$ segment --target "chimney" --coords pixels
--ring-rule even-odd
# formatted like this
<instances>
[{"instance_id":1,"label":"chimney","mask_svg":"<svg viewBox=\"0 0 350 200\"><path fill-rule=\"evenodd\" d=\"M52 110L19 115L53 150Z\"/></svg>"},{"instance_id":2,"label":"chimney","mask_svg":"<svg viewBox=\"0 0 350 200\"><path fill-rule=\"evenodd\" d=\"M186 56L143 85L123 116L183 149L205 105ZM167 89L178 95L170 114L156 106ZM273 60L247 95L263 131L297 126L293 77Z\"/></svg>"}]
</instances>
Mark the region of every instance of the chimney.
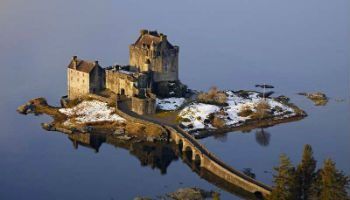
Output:
<instances>
[{"instance_id":1,"label":"chimney","mask_svg":"<svg viewBox=\"0 0 350 200\"><path fill-rule=\"evenodd\" d=\"M94 65L96 66L100 63L97 61L98 60L94 61Z\"/></svg>"},{"instance_id":2,"label":"chimney","mask_svg":"<svg viewBox=\"0 0 350 200\"><path fill-rule=\"evenodd\" d=\"M161 41L166 41L167 40L167 36L164 34L160 34L160 37Z\"/></svg>"},{"instance_id":3,"label":"chimney","mask_svg":"<svg viewBox=\"0 0 350 200\"><path fill-rule=\"evenodd\" d=\"M77 56L73 56L72 59L73 68L76 69L77 67Z\"/></svg>"}]
</instances>

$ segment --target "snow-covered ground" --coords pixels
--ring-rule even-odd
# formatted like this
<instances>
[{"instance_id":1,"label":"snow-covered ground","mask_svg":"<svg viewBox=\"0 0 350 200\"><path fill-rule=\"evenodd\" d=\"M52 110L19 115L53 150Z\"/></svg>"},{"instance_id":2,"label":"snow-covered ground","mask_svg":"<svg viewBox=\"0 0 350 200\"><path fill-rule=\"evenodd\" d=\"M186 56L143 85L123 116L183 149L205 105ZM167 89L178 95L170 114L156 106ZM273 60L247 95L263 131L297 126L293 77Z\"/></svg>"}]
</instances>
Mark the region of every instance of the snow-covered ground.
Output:
<instances>
[{"instance_id":1,"label":"snow-covered ground","mask_svg":"<svg viewBox=\"0 0 350 200\"><path fill-rule=\"evenodd\" d=\"M93 101L84 101L77 105L72 108L63 108L59 109L60 112L68 116L70 118L64 123L67 125L71 124L73 120L77 123L82 124L92 122L111 121L109 122L117 121L121 122L126 120L125 119L114 113L115 109L116 108L107 106L107 103L95 100L91 100Z\"/></svg>"},{"instance_id":2,"label":"snow-covered ground","mask_svg":"<svg viewBox=\"0 0 350 200\"><path fill-rule=\"evenodd\" d=\"M158 99L156 100L157 108L160 110L164 110L169 111L178 109L181 105L182 106L185 101L185 98L179 98L173 97L171 98Z\"/></svg>"},{"instance_id":3,"label":"snow-covered ground","mask_svg":"<svg viewBox=\"0 0 350 200\"><path fill-rule=\"evenodd\" d=\"M188 119L181 122L183 125L187 126L191 124L193 125L193 128L189 128L192 129L202 129L206 127L205 125L204 120L208 118L211 113L214 113L220 110L219 106L201 103L191 103L190 105L185 107L179 114L183 119ZM214 128L211 126L206 128Z\"/></svg>"},{"instance_id":4,"label":"snow-covered ground","mask_svg":"<svg viewBox=\"0 0 350 200\"><path fill-rule=\"evenodd\" d=\"M182 109L179 115L182 119L181 124L185 126L187 130L211 129L215 128L208 122L209 118L209 115L216 113L221 110L225 113L224 115L220 114L219 115L225 122L226 126L238 126L251 117L242 117L237 114L244 108L250 108L253 112L257 111L255 109L256 104L264 100L260 97L259 97L257 92L249 92L249 96L246 98L239 96L231 91L226 92L227 100L227 106L220 106L195 102L194 102ZM290 117L296 115L294 109L275 100L270 98L266 98L265 100L274 111L273 115L277 117L284 118Z\"/></svg>"}]
</instances>

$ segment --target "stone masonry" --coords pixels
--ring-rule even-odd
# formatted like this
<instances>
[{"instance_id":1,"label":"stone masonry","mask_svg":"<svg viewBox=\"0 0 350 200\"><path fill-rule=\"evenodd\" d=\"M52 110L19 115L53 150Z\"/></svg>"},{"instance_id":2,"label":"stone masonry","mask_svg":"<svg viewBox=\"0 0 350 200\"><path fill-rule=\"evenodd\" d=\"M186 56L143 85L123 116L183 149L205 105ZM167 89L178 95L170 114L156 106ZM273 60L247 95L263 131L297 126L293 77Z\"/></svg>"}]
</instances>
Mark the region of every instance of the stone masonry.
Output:
<instances>
[{"instance_id":1,"label":"stone masonry","mask_svg":"<svg viewBox=\"0 0 350 200\"><path fill-rule=\"evenodd\" d=\"M150 96L170 97L171 96L182 96L187 87L179 81L178 74L178 61L179 47L173 45L167 40L167 36L156 31L141 30L139 38L134 43L129 46L130 56L129 65L124 66L118 65L111 66L103 69L98 63L98 61L88 61L79 59L74 55L68 66L67 72L68 94L68 99L73 99L81 97L91 93L96 94L106 89L110 90L116 94L124 96L133 100L132 106L133 110L140 114L150 114L155 112L155 99Z\"/></svg>"}]
</instances>

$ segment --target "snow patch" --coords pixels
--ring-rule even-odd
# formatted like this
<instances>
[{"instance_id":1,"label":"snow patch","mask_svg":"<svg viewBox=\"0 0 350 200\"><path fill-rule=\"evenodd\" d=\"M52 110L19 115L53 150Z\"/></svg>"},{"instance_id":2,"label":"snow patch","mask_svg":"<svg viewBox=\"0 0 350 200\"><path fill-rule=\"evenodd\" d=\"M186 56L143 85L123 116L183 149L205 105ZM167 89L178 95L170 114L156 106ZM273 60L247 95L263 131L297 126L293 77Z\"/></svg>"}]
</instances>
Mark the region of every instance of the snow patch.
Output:
<instances>
[{"instance_id":1,"label":"snow patch","mask_svg":"<svg viewBox=\"0 0 350 200\"><path fill-rule=\"evenodd\" d=\"M202 129L206 127L205 121L209 116L212 113L214 113L220 110L219 106L201 103L193 103L183 109L179 114L179 115L183 120L182 124L186 126L190 125L194 126L189 129ZM206 125L209 126L209 125L210 124Z\"/></svg>"},{"instance_id":2,"label":"snow patch","mask_svg":"<svg viewBox=\"0 0 350 200\"><path fill-rule=\"evenodd\" d=\"M237 114L242 110L243 107L249 107L254 113L255 109L255 105L263 100L263 98L259 97L259 93L255 92L248 92L248 97L243 97L238 95L231 91L226 91L227 99L227 106L218 106L214 105L195 102L184 108L179 114L182 119L181 124L188 130L197 130L206 128L211 129L215 128L208 123L204 123L207 118L209 120L210 115L222 110L224 111L224 115L219 116L224 119L227 126L239 126L251 117L242 117ZM266 98L265 100L270 106L274 110L273 115L276 117L285 118L290 117L296 115L294 109L275 100L270 98Z\"/></svg>"},{"instance_id":3,"label":"snow patch","mask_svg":"<svg viewBox=\"0 0 350 200\"><path fill-rule=\"evenodd\" d=\"M185 98L179 98L171 97L173 98L156 99L156 104L158 109L163 110L169 111L178 109L178 108L182 106L185 101Z\"/></svg>"},{"instance_id":4,"label":"snow patch","mask_svg":"<svg viewBox=\"0 0 350 200\"><path fill-rule=\"evenodd\" d=\"M62 108L58 111L66 115L70 118L64 123L67 124L71 124L73 119L76 123L82 124L91 122L95 122L110 121L110 122L117 121L122 122L126 120L113 112L115 112L115 108L107 106L107 103L95 100L91 100L93 101L84 101L81 103L72 108Z\"/></svg>"}]
</instances>

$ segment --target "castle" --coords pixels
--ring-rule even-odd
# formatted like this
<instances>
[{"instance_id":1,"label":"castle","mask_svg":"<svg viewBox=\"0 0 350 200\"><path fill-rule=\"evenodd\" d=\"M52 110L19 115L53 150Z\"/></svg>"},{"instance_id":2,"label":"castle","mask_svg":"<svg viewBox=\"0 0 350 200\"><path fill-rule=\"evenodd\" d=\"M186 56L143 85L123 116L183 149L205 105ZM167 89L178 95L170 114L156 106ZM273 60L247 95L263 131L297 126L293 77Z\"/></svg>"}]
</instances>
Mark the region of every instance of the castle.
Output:
<instances>
[{"instance_id":1,"label":"castle","mask_svg":"<svg viewBox=\"0 0 350 200\"><path fill-rule=\"evenodd\" d=\"M123 96L132 100L132 110L140 114L151 114L155 112L155 97L182 97L188 88L180 82L178 76L179 72L178 63L179 47L171 44L167 39L167 36L156 31L141 30L138 39L134 43L129 46L129 65L122 66L116 65L103 68L99 65L98 61L89 61L80 59L74 55L68 66L67 73L68 97L71 100L90 94L98 94L106 89L118 95Z\"/></svg>"}]
</instances>

